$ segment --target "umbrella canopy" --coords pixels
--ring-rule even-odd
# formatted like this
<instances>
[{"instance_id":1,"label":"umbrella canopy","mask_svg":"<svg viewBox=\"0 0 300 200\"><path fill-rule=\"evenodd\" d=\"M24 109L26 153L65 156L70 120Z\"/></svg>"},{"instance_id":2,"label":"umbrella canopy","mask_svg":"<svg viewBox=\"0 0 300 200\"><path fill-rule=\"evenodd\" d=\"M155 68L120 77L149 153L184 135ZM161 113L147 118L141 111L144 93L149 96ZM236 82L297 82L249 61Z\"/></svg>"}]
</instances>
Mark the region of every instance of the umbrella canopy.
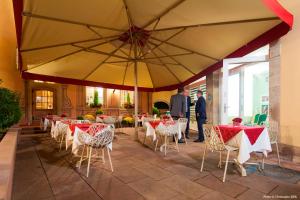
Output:
<instances>
[{"instance_id":1,"label":"umbrella canopy","mask_svg":"<svg viewBox=\"0 0 300 200\"><path fill-rule=\"evenodd\" d=\"M145 90L154 90L173 89L178 86L189 83L212 71L221 67L221 60L227 57L241 56L285 34L290 28L292 24L292 16L279 5L276 0L212 0L208 1L200 0L93 0L86 1L74 0L28 0L20 1L14 0L14 5L22 73L24 78L48 80L68 83L130 89L135 85L134 72L138 75L137 86Z\"/></svg>"}]
</instances>

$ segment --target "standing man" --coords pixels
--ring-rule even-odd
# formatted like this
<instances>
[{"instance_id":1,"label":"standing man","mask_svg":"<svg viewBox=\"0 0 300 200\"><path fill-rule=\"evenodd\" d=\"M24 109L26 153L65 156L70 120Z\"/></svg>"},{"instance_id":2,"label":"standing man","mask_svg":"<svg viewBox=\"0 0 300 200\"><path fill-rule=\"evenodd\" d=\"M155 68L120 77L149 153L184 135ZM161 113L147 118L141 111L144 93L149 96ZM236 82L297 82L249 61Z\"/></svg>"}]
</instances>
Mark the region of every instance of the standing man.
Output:
<instances>
[{"instance_id":1,"label":"standing man","mask_svg":"<svg viewBox=\"0 0 300 200\"><path fill-rule=\"evenodd\" d=\"M183 95L183 88L178 88L178 90L177 94L171 96L170 103L170 113L173 119L175 119L175 120L181 117L185 117L186 109L185 101L185 97Z\"/></svg>"},{"instance_id":2,"label":"standing man","mask_svg":"<svg viewBox=\"0 0 300 200\"><path fill-rule=\"evenodd\" d=\"M186 105L186 117L188 121L187 120L187 125L185 133L186 137L186 139L189 139L189 131L190 127L189 129L190 119L190 107L194 105L194 102L193 104L189 95L189 91L190 90L186 89L185 88L184 93Z\"/></svg>"},{"instance_id":3,"label":"standing man","mask_svg":"<svg viewBox=\"0 0 300 200\"><path fill-rule=\"evenodd\" d=\"M198 101L197 99L195 111L196 113L196 117L198 128L198 139L197 139L193 142L203 142L204 140L203 128L203 124L204 124L207 118L206 117L206 102L203 96L203 92L200 90L198 90L197 93Z\"/></svg>"},{"instance_id":4,"label":"standing man","mask_svg":"<svg viewBox=\"0 0 300 200\"><path fill-rule=\"evenodd\" d=\"M176 95L172 95L170 101L170 113L173 119L177 120L177 119L181 117L185 117L186 113L186 105L185 96L183 95L183 91L184 91L182 87L181 87L177 89L179 90L178 91ZM185 142L181 139L177 142L182 143L184 143Z\"/></svg>"}]
</instances>

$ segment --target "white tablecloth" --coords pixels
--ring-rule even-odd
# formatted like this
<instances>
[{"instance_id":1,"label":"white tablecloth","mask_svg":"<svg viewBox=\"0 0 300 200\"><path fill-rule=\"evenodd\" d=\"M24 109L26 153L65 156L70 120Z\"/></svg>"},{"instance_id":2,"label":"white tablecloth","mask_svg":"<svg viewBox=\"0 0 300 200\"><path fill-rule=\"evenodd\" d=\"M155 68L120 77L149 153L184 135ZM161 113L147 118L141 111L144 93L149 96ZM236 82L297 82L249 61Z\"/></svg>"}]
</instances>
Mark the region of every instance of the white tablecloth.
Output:
<instances>
[{"instance_id":1,"label":"white tablecloth","mask_svg":"<svg viewBox=\"0 0 300 200\"><path fill-rule=\"evenodd\" d=\"M250 159L250 153L253 152L263 152L264 155L267 156L267 153L272 151L272 150L269 137L267 128L264 128L263 132L260 134L256 141L253 145L251 144L249 139L244 130L242 130L236 135L227 142L226 145L232 146L234 147L238 147L239 149L237 160L241 164L246 162L246 161Z\"/></svg>"}]
</instances>

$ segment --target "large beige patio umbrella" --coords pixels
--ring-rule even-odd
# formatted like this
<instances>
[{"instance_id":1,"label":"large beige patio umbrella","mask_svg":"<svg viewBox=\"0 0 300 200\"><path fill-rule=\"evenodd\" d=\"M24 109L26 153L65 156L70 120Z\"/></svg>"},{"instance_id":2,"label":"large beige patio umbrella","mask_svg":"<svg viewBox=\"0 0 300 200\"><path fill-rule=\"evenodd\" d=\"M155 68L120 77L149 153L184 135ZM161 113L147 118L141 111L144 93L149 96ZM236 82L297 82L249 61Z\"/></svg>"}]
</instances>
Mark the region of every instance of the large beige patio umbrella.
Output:
<instances>
[{"instance_id":1,"label":"large beige patio umbrella","mask_svg":"<svg viewBox=\"0 0 300 200\"><path fill-rule=\"evenodd\" d=\"M29 79L36 79L75 84L100 86L123 89L135 89L135 113L137 113L137 90L157 91L174 89L180 85L185 85L221 67L223 58L243 55L285 34L290 28L292 24L292 16L280 6L276 0L116 0L14 0L14 6L20 56L22 76Z\"/></svg>"}]
</instances>

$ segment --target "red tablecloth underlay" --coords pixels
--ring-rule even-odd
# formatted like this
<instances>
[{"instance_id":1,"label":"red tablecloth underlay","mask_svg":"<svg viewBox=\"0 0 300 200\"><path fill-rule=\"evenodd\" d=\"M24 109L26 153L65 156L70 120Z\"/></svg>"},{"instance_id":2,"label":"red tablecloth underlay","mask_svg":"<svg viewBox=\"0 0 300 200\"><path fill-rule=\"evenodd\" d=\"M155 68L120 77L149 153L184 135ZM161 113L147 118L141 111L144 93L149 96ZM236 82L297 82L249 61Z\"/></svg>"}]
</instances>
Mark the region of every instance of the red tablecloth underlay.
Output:
<instances>
[{"instance_id":1,"label":"red tablecloth underlay","mask_svg":"<svg viewBox=\"0 0 300 200\"><path fill-rule=\"evenodd\" d=\"M256 127L241 126L225 125L220 125L218 126L222 135L223 139L225 143L227 142L241 131L244 130L245 133L248 137L251 144L253 145L256 141L265 128L263 127L254 126Z\"/></svg>"}]
</instances>

